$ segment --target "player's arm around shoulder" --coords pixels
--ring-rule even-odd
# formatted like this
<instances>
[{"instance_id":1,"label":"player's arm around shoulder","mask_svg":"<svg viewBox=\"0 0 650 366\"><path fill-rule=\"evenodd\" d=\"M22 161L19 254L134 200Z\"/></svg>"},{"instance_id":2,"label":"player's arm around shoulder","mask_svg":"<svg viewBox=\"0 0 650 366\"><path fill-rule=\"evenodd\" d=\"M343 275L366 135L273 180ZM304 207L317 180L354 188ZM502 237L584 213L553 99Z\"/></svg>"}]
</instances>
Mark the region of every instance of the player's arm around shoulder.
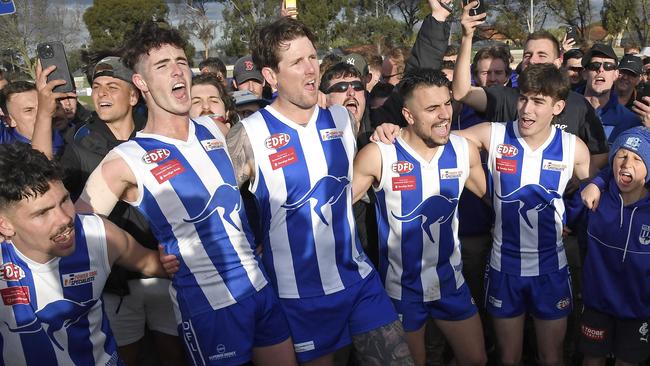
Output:
<instances>
[{"instance_id":1,"label":"player's arm around shoulder","mask_svg":"<svg viewBox=\"0 0 650 366\"><path fill-rule=\"evenodd\" d=\"M167 274L161 262L158 252L145 248L139 243L129 234L105 218L102 219L105 229L108 257L111 265L116 264L133 271L139 272L148 277L157 277L166 278Z\"/></svg>"},{"instance_id":2,"label":"player's arm around shoulder","mask_svg":"<svg viewBox=\"0 0 650 366\"><path fill-rule=\"evenodd\" d=\"M133 202L137 201L139 195L137 181L135 176L131 168L123 158L113 151L110 151L91 174L80 196L75 205L77 212L82 213L94 212L106 216L108 216L119 200L124 200L128 202Z\"/></svg>"},{"instance_id":3,"label":"player's arm around shoulder","mask_svg":"<svg viewBox=\"0 0 650 366\"><path fill-rule=\"evenodd\" d=\"M590 154L588 149L585 143L580 139L576 137L575 152L574 167L573 174L577 179L582 180L588 179L590 176Z\"/></svg>"},{"instance_id":4,"label":"player's arm around shoulder","mask_svg":"<svg viewBox=\"0 0 650 366\"><path fill-rule=\"evenodd\" d=\"M367 191L374 183L378 183L381 181L382 167L382 159L380 149L377 143L370 143L358 152L354 160L352 186L353 198L353 202L356 202L363 197Z\"/></svg>"},{"instance_id":5,"label":"player's arm around shoulder","mask_svg":"<svg viewBox=\"0 0 650 366\"><path fill-rule=\"evenodd\" d=\"M230 157L238 184L241 188L245 182L249 180L254 181L255 165L253 150L247 133L242 123L236 123L229 131L226 137L226 141Z\"/></svg>"},{"instance_id":6,"label":"player's arm around shoulder","mask_svg":"<svg viewBox=\"0 0 650 366\"><path fill-rule=\"evenodd\" d=\"M460 130L456 130L452 131L452 133L465 138L470 142L480 149L484 150L489 151L490 147L490 143L492 127L492 123L488 122L483 122L468 128Z\"/></svg>"},{"instance_id":7,"label":"player's arm around shoulder","mask_svg":"<svg viewBox=\"0 0 650 366\"><path fill-rule=\"evenodd\" d=\"M472 141L468 140L469 166L470 169L468 178L465 183L465 187L480 198L484 198L487 192L487 185L485 173L483 169L478 148Z\"/></svg>"}]
</instances>

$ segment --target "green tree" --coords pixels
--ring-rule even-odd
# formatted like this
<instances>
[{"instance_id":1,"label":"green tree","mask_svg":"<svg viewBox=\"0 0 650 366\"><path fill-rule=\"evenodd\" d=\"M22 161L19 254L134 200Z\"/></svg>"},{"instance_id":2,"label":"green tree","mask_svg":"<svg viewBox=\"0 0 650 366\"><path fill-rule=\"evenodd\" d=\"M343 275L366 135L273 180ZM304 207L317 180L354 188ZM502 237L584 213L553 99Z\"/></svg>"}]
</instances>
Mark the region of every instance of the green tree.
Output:
<instances>
[{"instance_id":1,"label":"green tree","mask_svg":"<svg viewBox=\"0 0 650 366\"><path fill-rule=\"evenodd\" d=\"M218 45L220 49L230 56L240 56L250 53L249 49L249 45L251 34L257 27L270 23L276 19L280 11L280 1L233 0L216 0L225 6L222 13L223 19L223 39Z\"/></svg>"},{"instance_id":2,"label":"green tree","mask_svg":"<svg viewBox=\"0 0 650 366\"><path fill-rule=\"evenodd\" d=\"M629 32L630 37L641 45L647 46L650 41L650 0L605 0L601 12L601 16L603 27L611 34L618 35L619 40L624 32Z\"/></svg>"},{"instance_id":3,"label":"green tree","mask_svg":"<svg viewBox=\"0 0 650 366\"><path fill-rule=\"evenodd\" d=\"M562 23L576 27L582 37L587 39L589 26L592 24L593 18L593 12L590 0L546 0L545 4L552 14Z\"/></svg>"},{"instance_id":4,"label":"green tree","mask_svg":"<svg viewBox=\"0 0 650 366\"><path fill-rule=\"evenodd\" d=\"M217 25L216 22L210 20L208 16L206 4L209 0L201 0L195 1L191 0L187 0L187 3L181 4L182 14L182 21L179 27L192 36L200 41L204 48L203 57L205 59L209 57L209 49L215 38L215 33Z\"/></svg>"},{"instance_id":5,"label":"green tree","mask_svg":"<svg viewBox=\"0 0 650 366\"><path fill-rule=\"evenodd\" d=\"M126 36L134 31L136 25L147 20L160 21L166 19L168 8L163 0L94 0L93 5L87 9L83 16L83 18L91 37L90 49L107 49L121 46Z\"/></svg>"},{"instance_id":6,"label":"green tree","mask_svg":"<svg viewBox=\"0 0 650 366\"><path fill-rule=\"evenodd\" d=\"M53 5L47 0L27 0L23 1L16 1L16 10L15 14L0 16L0 50L4 50L12 56L6 61L12 65L11 69L30 75L33 79L35 76L35 54L37 44L46 41L60 41L65 45L74 44L80 42L79 36L81 32L78 26L79 10L74 8Z\"/></svg>"}]
</instances>

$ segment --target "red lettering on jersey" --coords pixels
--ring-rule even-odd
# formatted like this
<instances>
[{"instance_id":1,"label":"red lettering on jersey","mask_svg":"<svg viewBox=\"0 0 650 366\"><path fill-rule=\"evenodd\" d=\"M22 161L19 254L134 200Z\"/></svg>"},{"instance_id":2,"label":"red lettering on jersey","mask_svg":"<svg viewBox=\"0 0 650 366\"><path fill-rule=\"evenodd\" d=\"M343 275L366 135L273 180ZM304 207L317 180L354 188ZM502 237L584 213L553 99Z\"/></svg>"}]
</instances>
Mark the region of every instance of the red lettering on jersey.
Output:
<instances>
[{"instance_id":1,"label":"red lettering on jersey","mask_svg":"<svg viewBox=\"0 0 650 366\"><path fill-rule=\"evenodd\" d=\"M16 286L5 288L0 290L0 294L2 298L4 305L10 306L18 304L30 304L29 288L26 286Z\"/></svg>"},{"instance_id":2,"label":"red lettering on jersey","mask_svg":"<svg viewBox=\"0 0 650 366\"><path fill-rule=\"evenodd\" d=\"M178 175L184 172L185 170L181 163L177 159L173 159L151 170L151 172L157 180L159 184L161 184Z\"/></svg>"},{"instance_id":3,"label":"red lettering on jersey","mask_svg":"<svg viewBox=\"0 0 650 366\"><path fill-rule=\"evenodd\" d=\"M517 161L515 160L503 159L497 158L496 161L496 168L498 172L509 174L516 174L517 172Z\"/></svg>"},{"instance_id":4,"label":"red lettering on jersey","mask_svg":"<svg viewBox=\"0 0 650 366\"><path fill-rule=\"evenodd\" d=\"M25 277L25 273L23 269L17 265L11 262L8 262L0 266L0 280L5 281L17 281Z\"/></svg>"},{"instance_id":5,"label":"red lettering on jersey","mask_svg":"<svg viewBox=\"0 0 650 366\"><path fill-rule=\"evenodd\" d=\"M291 147L275 153L268 156L271 164L272 169L275 170L282 168L286 166L294 163L298 161L298 158L293 147Z\"/></svg>"},{"instance_id":6,"label":"red lettering on jersey","mask_svg":"<svg viewBox=\"0 0 650 366\"><path fill-rule=\"evenodd\" d=\"M405 176L401 177L392 177L392 191L406 191L415 190L417 187L416 176Z\"/></svg>"}]
</instances>

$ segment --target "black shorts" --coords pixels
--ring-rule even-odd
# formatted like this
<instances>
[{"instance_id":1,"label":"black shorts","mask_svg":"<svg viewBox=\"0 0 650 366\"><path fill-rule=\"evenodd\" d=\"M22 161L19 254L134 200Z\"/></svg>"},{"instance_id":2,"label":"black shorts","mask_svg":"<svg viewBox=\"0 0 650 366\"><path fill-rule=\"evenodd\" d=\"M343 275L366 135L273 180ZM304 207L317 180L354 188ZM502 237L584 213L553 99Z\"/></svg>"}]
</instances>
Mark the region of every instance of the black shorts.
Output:
<instances>
[{"instance_id":1,"label":"black shorts","mask_svg":"<svg viewBox=\"0 0 650 366\"><path fill-rule=\"evenodd\" d=\"M583 310L580 328L580 335L579 348L581 352L587 356L594 357L605 357L612 353L616 358L629 363L638 363L647 359L650 355L650 326L648 320L632 319L622 319L585 307Z\"/></svg>"}]
</instances>

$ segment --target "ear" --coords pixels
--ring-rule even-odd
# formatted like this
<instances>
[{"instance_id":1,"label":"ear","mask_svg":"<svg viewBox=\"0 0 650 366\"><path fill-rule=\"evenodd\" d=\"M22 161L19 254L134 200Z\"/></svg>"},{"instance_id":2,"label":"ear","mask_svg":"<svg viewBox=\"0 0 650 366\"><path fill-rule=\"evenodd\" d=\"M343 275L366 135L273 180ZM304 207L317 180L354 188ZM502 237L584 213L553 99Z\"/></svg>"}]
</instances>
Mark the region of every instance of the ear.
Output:
<instances>
[{"instance_id":1,"label":"ear","mask_svg":"<svg viewBox=\"0 0 650 366\"><path fill-rule=\"evenodd\" d=\"M566 102L563 100L559 100L555 102L553 106L553 115L556 116L560 114L564 109Z\"/></svg>"},{"instance_id":2,"label":"ear","mask_svg":"<svg viewBox=\"0 0 650 366\"><path fill-rule=\"evenodd\" d=\"M15 235L15 230L13 226L6 216L2 214L0 214L0 235L6 239L9 239Z\"/></svg>"},{"instance_id":3,"label":"ear","mask_svg":"<svg viewBox=\"0 0 650 366\"><path fill-rule=\"evenodd\" d=\"M261 71L267 83L273 88L277 88L277 79L275 71L269 67L263 67Z\"/></svg>"},{"instance_id":4,"label":"ear","mask_svg":"<svg viewBox=\"0 0 650 366\"><path fill-rule=\"evenodd\" d=\"M13 120L11 116L7 114L6 116L5 114L5 120L7 124L9 127L13 128L17 127L17 125L15 121Z\"/></svg>"},{"instance_id":5,"label":"ear","mask_svg":"<svg viewBox=\"0 0 650 366\"><path fill-rule=\"evenodd\" d=\"M131 87L130 90L129 99L129 103L132 107L136 105L138 101L139 97L139 90L134 87Z\"/></svg>"},{"instance_id":6,"label":"ear","mask_svg":"<svg viewBox=\"0 0 650 366\"><path fill-rule=\"evenodd\" d=\"M559 57L553 61L553 64L559 69L562 65L563 60L563 56L561 56Z\"/></svg>"},{"instance_id":7,"label":"ear","mask_svg":"<svg viewBox=\"0 0 650 366\"><path fill-rule=\"evenodd\" d=\"M144 92L149 92L148 87L141 74L134 73L132 77L133 84L141 91Z\"/></svg>"},{"instance_id":8,"label":"ear","mask_svg":"<svg viewBox=\"0 0 650 366\"><path fill-rule=\"evenodd\" d=\"M404 106L402 109L402 114L406 120L409 125L413 125L415 122L412 114L408 107Z\"/></svg>"}]
</instances>

